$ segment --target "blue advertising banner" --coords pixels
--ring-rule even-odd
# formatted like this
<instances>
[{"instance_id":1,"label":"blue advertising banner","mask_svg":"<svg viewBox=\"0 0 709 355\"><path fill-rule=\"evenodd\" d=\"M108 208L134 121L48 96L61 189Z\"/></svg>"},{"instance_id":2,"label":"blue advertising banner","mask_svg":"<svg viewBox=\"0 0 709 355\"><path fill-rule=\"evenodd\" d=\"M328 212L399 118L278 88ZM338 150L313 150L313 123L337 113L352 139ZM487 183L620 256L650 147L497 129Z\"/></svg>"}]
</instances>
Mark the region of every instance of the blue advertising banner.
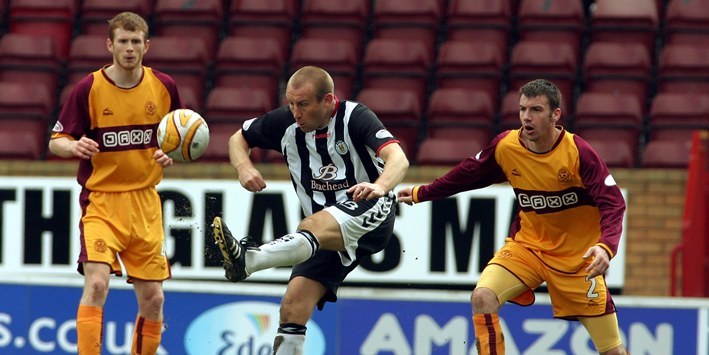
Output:
<instances>
[{"instance_id":1,"label":"blue advertising banner","mask_svg":"<svg viewBox=\"0 0 709 355\"><path fill-rule=\"evenodd\" d=\"M356 289L344 288L337 303L327 305L323 311L315 311L308 325L305 355L353 354L374 355L476 354L468 292L408 290ZM273 338L278 326L279 302L284 286L200 282L188 283L168 282L178 287L166 287L165 329L159 354L202 354L271 355ZM27 283L0 283L0 354L76 354L76 336L75 313L81 293L81 285L61 286L57 284L31 285ZM616 297L623 340L632 353L651 355L686 354L707 355L707 313L709 301L662 298L650 302L628 297ZM501 311L501 325L505 335L507 355L528 354L597 354L584 328L577 322L554 319L549 301L541 294L536 304L527 308L506 304ZM110 292L104 315L104 354L129 354L137 309L133 290L119 281Z\"/></svg>"}]
</instances>

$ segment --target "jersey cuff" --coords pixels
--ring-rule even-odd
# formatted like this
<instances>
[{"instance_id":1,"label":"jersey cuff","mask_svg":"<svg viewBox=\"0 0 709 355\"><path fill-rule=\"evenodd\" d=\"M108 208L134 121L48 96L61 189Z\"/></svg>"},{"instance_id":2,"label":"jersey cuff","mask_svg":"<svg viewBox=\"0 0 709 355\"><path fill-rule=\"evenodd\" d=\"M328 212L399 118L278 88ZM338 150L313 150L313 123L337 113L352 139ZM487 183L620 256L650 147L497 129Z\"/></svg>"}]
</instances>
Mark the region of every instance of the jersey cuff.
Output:
<instances>
[{"instance_id":1,"label":"jersey cuff","mask_svg":"<svg viewBox=\"0 0 709 355\"><path fill-rule=\"evenodd\" d=\"M395 140L391 140L383 144L378 148L376 152L376 156L379 157L379 154L382 149L390 144L395 143L400 144L400 142L399 141L394 139Z\"/></svg>"},{"instance_id":2,"label":"jersey cuff","mask_svg":"<svg viewBox=\"0 0 709 355\"><path fill-rule=\"evenodd\" d=\"M418 198L418 193L420 186L420 185L416 186L415 186L412 191L412 199L414 203L418 203L420 202Z\"/></svg>"},{"instance_id":3,"label":"jersey cuff","mask_svg":"<svg viewBox=\"0 0 709 355\"><path fill-rule=\"evenodd\" d=\"M609 257L609 259L612 259L614 256L613 252L612 252L608 246L602 243L597 243L596 245L601 247L608 253Z\"/></svg>"}]
</instances>

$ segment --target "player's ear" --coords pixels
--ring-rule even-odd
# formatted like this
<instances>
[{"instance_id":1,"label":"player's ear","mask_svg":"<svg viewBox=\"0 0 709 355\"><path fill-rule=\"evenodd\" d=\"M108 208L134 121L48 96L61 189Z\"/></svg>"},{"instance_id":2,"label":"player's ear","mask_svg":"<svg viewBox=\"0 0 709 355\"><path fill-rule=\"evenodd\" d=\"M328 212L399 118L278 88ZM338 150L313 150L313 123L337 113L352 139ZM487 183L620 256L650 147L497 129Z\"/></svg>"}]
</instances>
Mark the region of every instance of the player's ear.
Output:
<instances>
[{"instance_id":1,"label":"player's ear","mask_svg":"<svg viewBox=\"0 0 709 355\"><path fill-rule=\"evenodd\" d=\"M328 105L333 105L335 100L335 97L333 93L327 93L323 98L325 104Z\"/></svg>"},{"instance_id":2,"label":"player's ear","mask_svg":"<svg viewBox=\"0 0 709 355\"><path fill-rule=\"evenodd\" d=\"M147 53L148 50L150 46L150 41L149 39L145 39L144 54Z\"/></svg>"},{"instance_id":3,"label":"player's ear","mask_svg":"<svg viewBox=\"0 0 709 355\"><path fill-rule=\"evenodd\" d=\"M561 116L561 108L558 108L554 109L552 114L552 118L554 122L558 122Z\"/></svg>"}]
</instances>

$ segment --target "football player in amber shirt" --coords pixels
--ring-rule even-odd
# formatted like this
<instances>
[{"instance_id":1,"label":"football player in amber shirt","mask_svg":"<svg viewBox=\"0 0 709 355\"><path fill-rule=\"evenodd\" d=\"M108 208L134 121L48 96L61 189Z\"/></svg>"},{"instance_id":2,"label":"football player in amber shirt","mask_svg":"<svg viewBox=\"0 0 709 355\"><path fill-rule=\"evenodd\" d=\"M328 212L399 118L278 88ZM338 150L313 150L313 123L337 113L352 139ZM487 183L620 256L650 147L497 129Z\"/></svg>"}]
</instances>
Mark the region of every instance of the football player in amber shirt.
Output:
<instances>
[{"instance_id":1,"label":"football player in amber shirt","mask_svg":"<svg viewBox=\"0 0 709 355\"><path fill-rule=\"evenodd\" d=\"M161 202L155 186L162 180L163 168L173 164L173 160L164 154L157 146L156 131L161 118L169 112L182 106L174 80L167 75L142 65L142 59L149 47L147 23L138 14L123 12L110 19L107 48L113 55L113 63L90 74L79 81L67 101L54 128L48 149L54 154L63 158L80 157L77 179L82 188L80 199L82 210L80 225L81 250L78 261L78 269L84 276L84 288L77 314L78 352L83 355L100 354L102 345L103 308L107 297L110 273L122 274L118 258L123 262L130 283L134 285L139 307L133 338L131 354L156 354L161 340L164 296L161 283L170 277L170 268L165 252Z\"/></svg>"},{"instance_id":2,"label":"football player in amber shirt","mask_svg":"<svg viewBox=\"0 0 709 355\"><path fill-rule=\"evenodd\" d=\"M501 133L480 153L463 161L446 174L427 185L404 188L398 192L399 201L410 204L445 198L459 192L486 187L494 183L509 182L516 194L519 211L506 242L483 271L472 296L473 320L479 354L504 354L504 340L498 317L499 308L508 301L527 306L534 302L533 290L546 281L555 317L580 321L588 331L600 354L627 354L620 337L615 308L604 279L611 258L615 255L621 234L626 202L604 163L586 141L556 125L561 115L561 94L553 83L540 79L528 83L520 89L519 109L521 128Z\"/></svg>"}]
</instances>

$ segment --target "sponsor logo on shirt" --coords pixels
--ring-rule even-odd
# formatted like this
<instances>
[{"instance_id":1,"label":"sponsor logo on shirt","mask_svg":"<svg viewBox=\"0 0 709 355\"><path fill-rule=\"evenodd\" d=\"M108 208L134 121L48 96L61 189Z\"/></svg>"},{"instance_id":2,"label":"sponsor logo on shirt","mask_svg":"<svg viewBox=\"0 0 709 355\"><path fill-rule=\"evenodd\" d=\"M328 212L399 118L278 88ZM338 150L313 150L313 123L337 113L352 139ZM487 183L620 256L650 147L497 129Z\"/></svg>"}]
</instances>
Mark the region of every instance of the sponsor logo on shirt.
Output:
<instances>
[{"instance_id":1,"label":"sponsor logo on shirt","mask_svg":"<svg viewBox=\"0 0 709 355\"><path fill-rule=\"evenodd\" d=\"M331 191L337 191L347 189L351 186L348 181L344 179L336 179L337 177L338 170L336 166L332 164L328 164L319 168L318 175L314 176L312 181L311 179L311 189L315 191L320 191L324 192Z\"/></svg>"},{"instance_id":2,"label":"sponsor logo on shirt","mask_svg":"<svg viewBox=\"0 0 709 355\"><path fill-rule=\"evenodd\" d=\"M515 189L519 206L524 212L551 213L557 212L585 205L595 205L585 189L578 187L572 187L567 189L559 191L542 191Z\"/></svg>"}]
</instances>

